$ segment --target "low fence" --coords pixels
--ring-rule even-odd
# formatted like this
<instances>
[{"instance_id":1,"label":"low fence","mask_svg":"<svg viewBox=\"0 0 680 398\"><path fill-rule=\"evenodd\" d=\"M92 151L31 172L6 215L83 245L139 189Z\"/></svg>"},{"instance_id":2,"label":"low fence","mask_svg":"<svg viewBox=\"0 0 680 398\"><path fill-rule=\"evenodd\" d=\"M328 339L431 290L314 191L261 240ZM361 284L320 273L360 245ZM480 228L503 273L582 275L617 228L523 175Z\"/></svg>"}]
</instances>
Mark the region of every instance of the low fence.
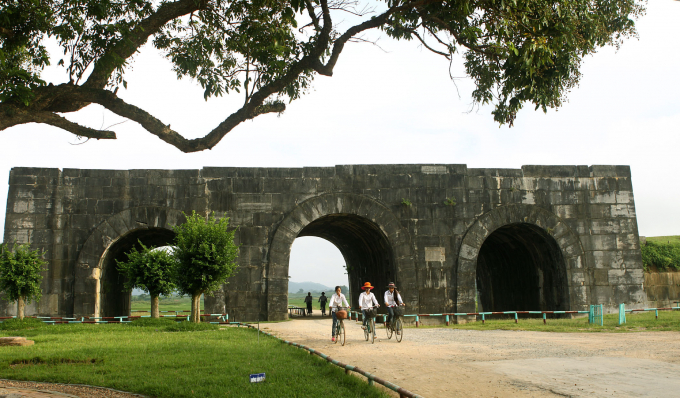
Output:
<instances>
[{"instance_id":1,"label":"low fence","mask_svg":"<svg viewBox=\"0 0 680 398\"><path fill-rule=\"evenodd\" d=\"M142 318L150 318L150 315L142 315L134 316L97 317L62 317L40 316L28 316L24 318L33 318L41 320L45 323L52 324L61 324L82 323L87 324L110 323L130 323L132 320ZM210 321L211 324L229 324L229 315L225 313L221 314L200 314L200 318L215 317L218 321ZM190 320L190 315L178 314L181 312L191 312L189 311L162 311L165 312L175 312L175 315L161 315L161 317L168 318L174 318L177 320ZM0 317L0 322L1 322L7 319L15 319L16 315L9 317ZM144 311L134 311L137 312L146 312Z\"/></svg>"},{"instance_id":2,"label":"low fence","mask_svg":"<svg viewBox=\"0 0 680 398\"><path fill-rule=\"evenodd\" d=\"M592 307L590 311L511 311L489 312L461 313L420 314L404 314L403 317L415 317L415 326L419 327L421 317L444 317L447 326L449 326L451 321L450 317L455 316L481 316L482 325L484 324L487 316L494 315L510 315L514 316L515 323L518 323L518 315L533 314L542 315L544 325L547 321L547 315L568 314L589 314L593 311ZM361 314L361 310L351 310L349 318L358 321ZM387 318L388 314L377 314L382 317L384 323Z\"/></svg>"},{"instance_id":3,"label":"low fence","mask_svg":"<svg viewBox=\"0 0 680 398\"><path fill-rule=\"evenodd\" d=\"M659 320L658 317L659 311L665 311L680 310L680 303L676 302L677 307L666 307L654 308L634 309L626 310L623 303L619 305L619 319L618 324L620 325L626 322L626 312L630 313L631 315L636 312L648 312L655 311L655 319Z\"/></svg>"},{"instance_id":4,"label":"low fence","mask_svg":"<svg viewBox=\"0 0 680 398\"><path fill-rule=\"evenodd\" d=\"M307 346L282 339L270 333L258 330L259 328L251 324L239 322L230 322L230 324L236 324L238 327L243 326L250 328L256 329L259 333L263 333L287 344L305 350L322 358L334 365L344 369L347 375L351 371L366 377L369 385L377 383L386 387L400 394L400 398L424 398L421 396L413 393L395 384L378 377L358 367L340 362L319 351Z\"/></svg>"}]
</instances>

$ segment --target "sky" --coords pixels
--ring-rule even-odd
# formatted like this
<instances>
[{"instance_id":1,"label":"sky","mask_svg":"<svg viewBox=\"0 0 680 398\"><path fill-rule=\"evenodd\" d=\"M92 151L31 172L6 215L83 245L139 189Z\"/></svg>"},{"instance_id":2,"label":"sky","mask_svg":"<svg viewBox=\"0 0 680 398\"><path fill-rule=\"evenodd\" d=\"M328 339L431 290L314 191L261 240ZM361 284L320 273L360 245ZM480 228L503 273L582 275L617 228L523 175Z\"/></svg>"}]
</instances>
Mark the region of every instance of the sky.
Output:
<instances>
[{"instance_id":1,"label":"sky","mask_svg":"<svg viewBox=\"0 0 680 398\"><path fill-rule=\"evenodd\" d=\"M568 101L559 110L535 111L531 105L520 111L513 128L494 123L489 105L471 109L472 81L465 77L462 62L454 60L451 75L459 77L454 85L449 77L449 62L412 42L397 42L380 35L378 45L353 43L345 48L332 77L317 76L309 93L289 105L282 115L264 115L240 125L211 150L186 155L136 125L94 104L66 118L97 128L112 126L119 140L79 141L72 134L49 126L33 124L18 126L0 132L0 203L6 203L8 174L12 167L96 168L103 169L194 169L209 166L265 167L331 166L341 164L399 164L410 163L463 164L478 168L519 168L523 165L631 165L640 236L680 235L680 212L677 208L680 186L676 181L680 133L680 1L651 0L646 15L637 20L639 39L627 40L619 50L605 48L584 60L580 85L568 95ZM145 109L189 138L205 135L242 104L242 96L204 100L201 87L188 80L178 81L166 60L148 45L135 58L132 69L126 76L129 88L118 93L124 100ZM298 238L292 247L290 273L293 282L314 281L332 286L345 279L342 256L333 245L318 238ZM44 73L43 79L58 84L68 79L62 69L54 68ZM5 209L0 204L0 225L4 225Z\"/></svg>"}]
</instances>

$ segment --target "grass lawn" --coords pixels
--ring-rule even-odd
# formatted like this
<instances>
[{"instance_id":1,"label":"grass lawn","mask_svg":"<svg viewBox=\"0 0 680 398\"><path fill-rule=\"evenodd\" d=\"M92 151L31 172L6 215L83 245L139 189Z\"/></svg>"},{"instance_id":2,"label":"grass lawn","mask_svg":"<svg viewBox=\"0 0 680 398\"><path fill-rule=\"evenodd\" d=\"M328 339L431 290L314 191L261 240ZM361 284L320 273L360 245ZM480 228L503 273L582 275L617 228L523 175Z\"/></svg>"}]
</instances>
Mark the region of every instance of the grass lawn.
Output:
<instances>
[{"instance_id":1,"label":"grass lawn","mask_svg":"<svg viewBox=\"0 0 680 398\"><path fill-rule=\"evenodd\" d=\"M191 311L191 297L186 296L182 297L173 296L171 297L160 297L159 304L159 311ZM131 303L131 309L132 315L144 315L142 314L136 313L140 311L150 311L150 300L148 297L144 298L140 298L140 296L132 296ZM202 297L200 303L202 312L204 309L204 298Z\"/></svg>"},{"instance_id":2,"label":"grass lawn","mask_svg":"<svg viewBox=\"0 0 680 398\"><path fill-rule=\"evenodd\" d=\"M666 236L650 237L646 237L647 241L650 241L661 244L662 243L669 243L673 244L680 245L680 235L676 236Z\"/></svg>"},{"instance_id":3,"label":"grass lawn","mask_svg":"<svg viewBox=\"0 0 680 398\"><path fill-rule=\"evenodd\" d=\"M2 336L23 336L35 341L35 345L26 347L4 347L0 352L0 378L49 382L86 384L107 387L157 397L321 397L325 396L348 397L386 397L384 393L359 378L345 374L342 370L305 351L288 346L271 337L260 335L259 344L256 331L242 328L186 332L168 332L161 326L138 327L127 324L113 324L93 325L74 324L70 325L48 325L26 330L0 330ZM250 384L249 374L266 373L266 382ZM176 322L165 319L170 325Z\"/></svg>"},{"instance_id":4,"label":"grass lawn","mask_svg":"<svg viewBox=\"0 0 680 398\"><path fill-rule=\"evenodd\" d=\"M581 317L573 319L547 319L547 324L543 324L542 318L520 318L516 325L513 319L501 319L497 317L487 317L485 324L480 321L463 324L451 324L450 328L472 330L515 330L571 333L594 332L628 332L651 331L680 331L680 309L672 311L659 311L659 317L656 321L654 311L648 312L626 313L626 324L618 325L618 314L605 314L603 326L588 323L588 317ZM440 327L438 326L419 326L423 327Z\"/></svg>"}]
</instances>

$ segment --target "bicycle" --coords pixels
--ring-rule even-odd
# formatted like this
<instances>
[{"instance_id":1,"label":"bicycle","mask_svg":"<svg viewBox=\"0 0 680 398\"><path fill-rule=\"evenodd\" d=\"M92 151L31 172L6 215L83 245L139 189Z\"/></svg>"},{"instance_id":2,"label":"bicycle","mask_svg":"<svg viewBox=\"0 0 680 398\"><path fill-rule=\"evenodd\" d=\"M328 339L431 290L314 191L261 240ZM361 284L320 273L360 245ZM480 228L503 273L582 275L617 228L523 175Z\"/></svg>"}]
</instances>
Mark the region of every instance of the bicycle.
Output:
<instances>
[{"instance_id":1,"label":"bicycle","mask_svg":"<svg viewBox=\"0 0 680 398\"><path fill-rule=\"evenodd\" d=\"M403 338L403 326L401 318L402 316L401 311L398 307L394 307L394 315L391 321L387 327L386 325L386 331L388 339L392 339L391 338L394 332L396 338L397 342L401 342Z\"/></svg>"},{"instance_id":2,"label":"bicycle","mask_svg":"<svg viewBox=\"0 0 680 398\"><path fill-rule=\"evenodd\" d=\"M347 316L347 312L345 311L346 307L336 307L339 309L336 314L337 321L335 331L335 343L336 345L339 341L343 347L345 344L345 337L346 337L344 324L344 320Z\"/></svg>"},{"instance_id":3,"label":"bicycle","mask_svg":"<svg viewBox=\"0 0 680 398\"><path fill-rule=\"evenodd\" d=\"M375 320L376 312L375 308L378 307L373 307L366 311L366 326L364 329L365 340L367 341L371 338L371 342L373 345L375 338Z\"/></svg>"}]
</instances>

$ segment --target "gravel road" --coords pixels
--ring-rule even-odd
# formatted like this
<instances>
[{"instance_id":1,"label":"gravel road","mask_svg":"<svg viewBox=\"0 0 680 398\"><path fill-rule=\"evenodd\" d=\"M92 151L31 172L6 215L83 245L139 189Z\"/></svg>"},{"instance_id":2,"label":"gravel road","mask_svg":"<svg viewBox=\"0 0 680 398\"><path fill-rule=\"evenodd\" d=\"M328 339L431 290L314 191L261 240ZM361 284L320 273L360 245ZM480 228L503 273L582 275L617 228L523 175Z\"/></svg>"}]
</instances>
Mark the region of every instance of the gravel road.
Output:
<instances>
[{"instance_id":1,"label":"gravel road","mask_svg":"<svg viewBox=\"0 0 680 398\"><path fill-rule=\"evenodd\" d=\"M365 341L360 326L353 321L346 322L347 344L343 347L330 341L331 319L312 318L262 325L267 330L283 338L310 346L338 360L357 366L427 398L463 396L468 397L672 397L680 395L680 332L600 333L553 333L492 330L476 331L447 328L421 329L407 328L402 343L387 339L382 327L378 327L378 338L374 344Z\"/></svg>"}]
</instances>

